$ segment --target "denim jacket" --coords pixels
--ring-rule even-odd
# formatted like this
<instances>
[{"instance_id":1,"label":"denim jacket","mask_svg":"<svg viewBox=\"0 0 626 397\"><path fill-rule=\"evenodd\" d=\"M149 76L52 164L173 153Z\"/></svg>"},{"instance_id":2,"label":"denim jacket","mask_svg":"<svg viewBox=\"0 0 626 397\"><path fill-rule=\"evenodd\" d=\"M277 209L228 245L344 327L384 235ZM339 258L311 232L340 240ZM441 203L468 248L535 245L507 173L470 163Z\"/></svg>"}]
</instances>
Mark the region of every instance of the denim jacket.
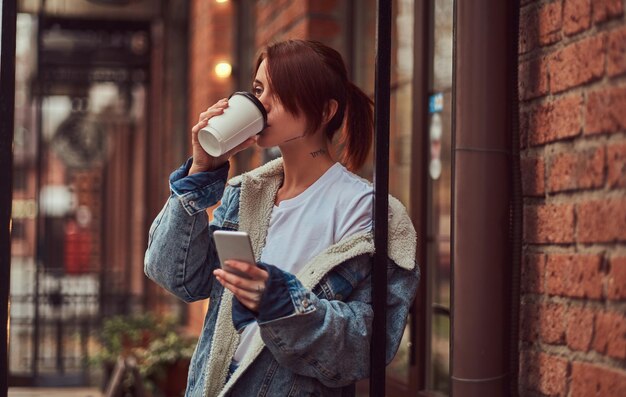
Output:
<instances>
[{"instance_id":1,"label":"denim jacket","mask_svg":"<svg viewBox=\"0 0 626 397\"><path fill-rule=\"evenodd\" d=\"M191 361L186 392L188 397L240 396L353 396L355 382L369 376L369 355L373 313L371 303L371 258L374 251L372 231L355 234L331 246L314 258L296 275L272 269L270 275L283 290L270 305L262 302L257 318L259 331L236 371L228 378L229 366L239 342L239 334L233 323L233 315L241 320L240 309L233 305L233 294L222 286L211 274L219 264L212 237L214 230L243 230L249 233L257 261L263 248L276 193L282 182L282 160L278 159L252 171L232 179L227 184L228 164L214 171L187 176L190 160L169 177L172 194L150 228L144 269L147 276L185 302L192 302L209 298L209 306L202 331ZM419 279L419 268L415 262L416 236L410 218L398 200L389 197L389 223L386 364L390 362L398 348ZM213 212L213 219L210 223L205 209L221 201L221 205ZM283 309L277 311L272 309L278 302Z\"/></svg>"}]
</instances>

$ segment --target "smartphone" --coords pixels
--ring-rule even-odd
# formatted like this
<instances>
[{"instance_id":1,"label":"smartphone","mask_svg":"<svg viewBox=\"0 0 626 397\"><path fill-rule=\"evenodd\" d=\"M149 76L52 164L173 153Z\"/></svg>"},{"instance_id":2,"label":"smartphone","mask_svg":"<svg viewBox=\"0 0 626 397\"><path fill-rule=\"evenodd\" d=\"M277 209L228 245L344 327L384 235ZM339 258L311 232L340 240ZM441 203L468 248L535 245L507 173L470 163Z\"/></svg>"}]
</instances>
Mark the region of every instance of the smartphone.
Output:
<instances>
[{"instance_id":1,"label":"smartphone","mask_svg":"<svg viewBox=\"0 0 626 397\"><path fill-rule=\"evenodd\" d=\"M240 231L226 231L218 230L213 233L213 236L221 266L223 270L242 276L240 277L250 278L245 274L229 266L224 262L231 259L254 264L256 263L249 236L246 232Z\"/></svg>"}]
</instances>

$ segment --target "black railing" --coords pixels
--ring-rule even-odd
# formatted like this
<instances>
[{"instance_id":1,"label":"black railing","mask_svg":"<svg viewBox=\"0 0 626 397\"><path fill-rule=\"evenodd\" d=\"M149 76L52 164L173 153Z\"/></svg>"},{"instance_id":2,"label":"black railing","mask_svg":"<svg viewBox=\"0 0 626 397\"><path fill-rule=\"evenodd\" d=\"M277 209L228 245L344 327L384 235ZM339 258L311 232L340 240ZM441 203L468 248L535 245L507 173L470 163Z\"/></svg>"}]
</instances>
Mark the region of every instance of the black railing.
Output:
<instances>
[{"instance_id":1,"label":"black railing","mask_svg":"<svg viewBox=\"0 0 626 397\"><path fill-rule=\"evenodd\" d=\"M375 161L374 184L374 211L373 209L375 249L372 274L372 298L374 314L371 352L370 361L370 396L385 396L386 336L387 269L388 219L388 206L389 144L390 100L391 22L391 0L378 0L375 90Z\"/></svg>"}]
</instances>

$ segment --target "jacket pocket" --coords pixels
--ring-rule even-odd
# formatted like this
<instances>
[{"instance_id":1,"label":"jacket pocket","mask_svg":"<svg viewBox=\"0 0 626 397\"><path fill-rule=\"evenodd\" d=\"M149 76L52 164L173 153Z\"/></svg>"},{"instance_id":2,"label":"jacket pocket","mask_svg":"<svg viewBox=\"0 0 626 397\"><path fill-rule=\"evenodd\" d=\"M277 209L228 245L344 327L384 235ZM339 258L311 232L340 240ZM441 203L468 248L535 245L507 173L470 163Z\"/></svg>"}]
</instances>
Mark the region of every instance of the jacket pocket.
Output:
<instances>
[{"instance_id":1,"label":"jacket pocket","mask_svg":"<svg viewBox=\"0 0 626 397\"><path fill-rule=\"evenodd\" d=\"M367 255L361 257L357 257L350 261L337 266L323 278L318 286L313 290L319 298L330 300L346 301L353 291L369 274L370 268L367 264Z\"/></svg>"}]
</instances>

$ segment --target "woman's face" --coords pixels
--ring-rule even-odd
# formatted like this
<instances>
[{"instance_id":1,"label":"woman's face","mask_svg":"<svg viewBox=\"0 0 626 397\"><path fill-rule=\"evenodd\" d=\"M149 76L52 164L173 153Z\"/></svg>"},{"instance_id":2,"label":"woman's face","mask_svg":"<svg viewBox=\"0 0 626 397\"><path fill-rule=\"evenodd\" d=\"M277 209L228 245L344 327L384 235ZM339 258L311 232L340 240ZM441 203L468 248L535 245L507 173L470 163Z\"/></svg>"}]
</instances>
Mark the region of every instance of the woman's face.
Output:
<instances>
[{"instance_id":1,"label":"woman's face","mask_svg":"<svg viewBox=\"0 0 626 397\"><path fill-rule=\"evenodd\" d=\"M263 60L258 69L252 87L252 93L261 101L267 112L267 127L258 137L257 144L262 147L270 147L283 145L289 142L296 141L305 134L306 128L306 120L303 114L296 117L285 109L280 101L273 94L268 80L267 69L267 61Z\"/></svg>"}]
</instances>

